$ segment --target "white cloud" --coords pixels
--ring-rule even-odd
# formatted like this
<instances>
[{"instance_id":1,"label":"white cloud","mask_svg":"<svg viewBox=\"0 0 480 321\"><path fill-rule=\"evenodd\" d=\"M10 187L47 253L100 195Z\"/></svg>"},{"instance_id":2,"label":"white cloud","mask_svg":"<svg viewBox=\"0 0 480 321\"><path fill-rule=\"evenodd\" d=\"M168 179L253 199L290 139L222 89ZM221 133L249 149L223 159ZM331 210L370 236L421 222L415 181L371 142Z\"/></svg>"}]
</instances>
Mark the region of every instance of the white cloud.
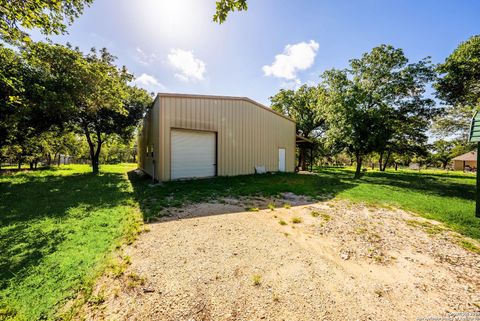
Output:
<instances>
[{"instance_id":1,"label":"white cloud","mask_svg":"<svg viewBox=\"0 0 480 321\"><path fill-rule=\"evenodd\" d=\"M136 48L136 52L135 57L136 61L144 65L149 65L153 63L158 59L157 55L153 53L149 54L145 52L141 49L140 48Z\"/></svg>"},{"instance_id":2,"label":"white cloud","mask_svg":"<svg viewBox=\"0 0 480 321\"><path fill-rule=\"evenodd\" d=\"M309 42L302 42L295 44L286 46L282 54L275 55L275 61L270 65L263 66L263 71L266 76L272 76L298 82L297 75L298 71L307 69L313 65L319 46L319 44L313 40Z\"/></svg>"},{"instance_id":3,"label":"white cloud","mask_svg":"<svg viewBox=\"0 0 480 321\"><path fill-rule=\"evenodd\" d=\"M183 81L200 81L205 79L204 75L206 71L206 64L201 60L195 57L192 51L188 51L180 49L171 49L171 50L168 56L168 59L171 65L178 71L175 75L178 78Z\"/></svg>"},{"instance_id":4,"label":"white cloud","mask_svg":"<svg viewBox=\"0 0 480 321\"><path fill-rule=\"evenodd\" d=\"M167 88L157 80L154 76L144 73L143 73L133 81L133 85L134 84L139 87L146 89L148 91L152 92L156 92L160 90L164 90Z\"/></svg>"}]
</instances>

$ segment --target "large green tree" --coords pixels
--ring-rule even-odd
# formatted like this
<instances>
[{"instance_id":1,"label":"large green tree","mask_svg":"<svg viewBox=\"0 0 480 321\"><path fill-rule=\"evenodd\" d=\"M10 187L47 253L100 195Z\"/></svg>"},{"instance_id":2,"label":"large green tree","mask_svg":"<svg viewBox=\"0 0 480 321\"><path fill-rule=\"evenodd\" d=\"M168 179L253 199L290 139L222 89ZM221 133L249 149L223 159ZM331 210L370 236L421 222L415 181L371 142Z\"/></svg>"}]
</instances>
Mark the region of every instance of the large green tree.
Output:
<instances>
[{"instance_id":1,"label":"large green tree","mask_svg":"<svg viewBox=\"0 0 480 321\"><path fill-rule=\"evenodd\" d=\"M105 49L84 54L77 49L56 44L42 43L36 43L28 46L25 55L35 70L44 77L38 100L42 102L39 106L48 114L53 115L50 123L65 127L84 135L88 143L93 172L98 174L99 168L99 158L103 144L114 136L126 139L131 137L146 108L150 105L152 100L148 93L143 90L128 85L133 76L124 67L120 68L115 65L115 57Z\"/></svg>"},{"instance_id":2,"label":"large green tree","mask_svg":"<svg viewBox=\"0 0 480 321\"><path fill-rule=\"evenodd\" d=\"M319 130L324 125L325 121L320 108L324 92L323 93L323 88L320 88L304 85L296 90L290 90L282 89L275 95L270 97L272 109L283 114L296 121L296 126L297 134L306 138L312 138L317 135L314 133Z\"/></svg>"},{"instance_id":3,"label":"large green tree","mask_svg":"<svg viewBox=\"0 0 480 321\"><path fill-rule=\"evenodd\" d=\"M405 141L422 136L428 128L428 121L436 111L432 100L424 97L425 85L434 79L433 69L427 58L416 63L409 63L402 50L385 45L373 48L371 52L363 54L361 58L351 60L349 69L342 70L330 70L323 73L321 86L325 88L328 97L323 109L328 125L327 136L330 144L343 144L348 151L354 156L356 163L355 178L360 177L363 159L368 154L375 151L379 153L382 159L384 154L387 159L382 160L386 164L392 153L405 147Z\"/></svg>"},{"instance_id":4,"label":"large green tree","mask_svg":"<svg viewBox=\"0 0 480 321\"><path fill-rule=\"evenodd\" d=\"M452 141L449 141L441 139L434 142L432 146L433 153L432 157L434 161L439 162L442 166L443 169L447 169L446 168L451 159L456 156L453 153L454 148L456 144Z\"/></svg>"},{"instance_id":5,"label":"large green tree","mask_svg":"<svg viewBox=\"0 0 480 321\"><path fill-rule=\"evenodd\" d=\"M290 90L282 89L275 95L270 97L272 109L296 121L296 134L309 140L313 140L319 137L324 130L325 120L321 108L322 102L325 97L325 91L321 88L304 85L296 90ZM305 168L305 159L306 149L301 147L297 164L299 168Z\"/></svg>"},{"instance_id":6,"label":"large green tree","mask_svg":"<svg viewBox=\"0 0 480 321\"><path fill-rule=\"evenodd\" d=\"M435 129L444 136L450 136L454 134L464 139L468 136L468 131L470 120L474 113L480 109L480 35L475 35L458 46L450 56L446 58L445 62L439 65L437 69L441 76L435 86L439 98L447 103L446 113L437 118Z\"/></svg>"},{"instance_id":7,"label":"large green tree","mask_svg":"<svg viewBox=\"0 0 480 321\"><path fill-rule=\"evenodd\" d=\"M20 41L30 41L28 34L26 30L34 29L38 29L44 34L61 34L66 32L67 25L72 23L84 10L85 6L89 6L94 0L0 0L0 39L12 43Z\"/></svg>"},{"instance_id":8,"label":"large green tree","mask_svg":"<svg viewBox=\"0 0 480 321\"><path fill-rule=\"evenodd\" d=\"M28 158L36 160L37 157L32 158L31 155L37 154L41 147L40 142L37 142L39 134L48 129L50 126L51 121L55 119L55 115L52 117L41 108L41 101L37 99L43 80L40 74L27 63L27 62L18 52L0 45L0 149L8 144L17 146L17 148L12 150L20 150L20 157L16 157L20 163Z\"/></svg>"},{"instance_id":9,"label":"large green tree","mask_svg":"<svg viewBox=\"0 0 480 321\"><path fill-rule=\"evenodd\" d=\"M24 79L27 73L28 73L27 68L20 56L13 50L0 45L0 148L12 142L16 129L16 124L18 121L18 110L22 107L23 97L25 90Z\"/></svg>"}]
</instances>

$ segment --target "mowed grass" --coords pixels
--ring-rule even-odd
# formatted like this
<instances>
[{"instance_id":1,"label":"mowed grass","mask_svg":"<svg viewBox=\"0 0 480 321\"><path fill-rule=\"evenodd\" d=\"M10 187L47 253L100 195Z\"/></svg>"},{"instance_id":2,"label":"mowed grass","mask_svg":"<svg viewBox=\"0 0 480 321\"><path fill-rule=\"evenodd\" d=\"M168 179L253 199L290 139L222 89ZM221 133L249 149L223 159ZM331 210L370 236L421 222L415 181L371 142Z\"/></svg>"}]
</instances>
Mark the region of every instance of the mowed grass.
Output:
<instances>
[{"instance_id":1,"label":"mowed grass","mask_svg":"<svg viewBox=\"0 0 480 321\"><path fill-rule=\"evenodd\" d=\"M107 165L101 167L101 174L97 176L90 173L91 169L86 165L71 165L51 169L20 172L0 175L0 319L28 320L47 319L57 319L62 310L65 303L84 291L87 296L92 283L107 263L109 253L138 225L141 218L137 204L134 200L132 187L125 174L136 165Z\"/></svg>"},{"instance_id":2,"label":"mowed grass","mask_svg":"<svg viewBox=\"0 0 480 321\"><path fill-rule=\"evenodd\" d=\"M480 239L480 218L475 218L475 190L476 176L471 174L465 174L461 172L450 172L430 170L419 171L406 170L398 171L390 170L385 172L373 171L367 172L365 176L357 182L355 188L342 190L337 197L355 201L361 201L382 206L387 205L397 207L417 213L426 218L439 221L456 231L473 238ZM341 180L349 180L353 173L353 169L325 169L319 171L320 175L335 175Z\"/></svg>"},{"instance_id":3,"label":"mowed grass","mask_svg":"<svg viewBox=\"0 0 480 321\"><path fill-rule=\"evenodd\" d=\"M253 175L186 181L167 182L157 186L151 186L149 178L141 178L130 172L130 176L139 202L146 220L159 215L162 209L172 206L177 207L187 203L203 201L220 197L237 196L277 196L283 192L292 192L299 195L307 195L322 200L336 198L382 206L394 206L417 213L424 217L437 220L465 235L480 240L480 219L475 217L475 175L456 172L432 171L387 170L386 172L369 171L359 180L353 180L353 170L349 168L319 168L314 175L282 173L261 175Z\"/></svg>"}]
</instances>

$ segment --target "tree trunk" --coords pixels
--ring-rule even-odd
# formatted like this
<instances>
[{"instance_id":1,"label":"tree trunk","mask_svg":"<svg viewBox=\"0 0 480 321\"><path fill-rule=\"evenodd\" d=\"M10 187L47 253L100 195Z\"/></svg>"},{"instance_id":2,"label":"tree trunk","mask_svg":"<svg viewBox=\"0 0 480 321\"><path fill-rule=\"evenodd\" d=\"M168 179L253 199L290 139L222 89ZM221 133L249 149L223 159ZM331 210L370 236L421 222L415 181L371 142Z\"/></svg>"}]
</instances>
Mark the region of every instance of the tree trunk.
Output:
<instances>
[{"instance_id":1,"label":"tree trunk","mask_svg":"<svg viewBox=\"0 0 480 321\"><path fill-rule=\"evenodd\" d=\"M398 165L395 161L395 171L399 170L398 169Z\"/></svg>"},{"instance_id":2,"label":"tree trunk","mask_svg":"<svg viewBox=\"0 0 480 321\"><path fill-rule=\"evenodd\" d=\"M61 164L61 154L58 154L58 161L57 166L60 166Z\"/></svg>"},{"instance_id":3,"label":"tree trunk","mask_svg":"<svg viewBox=\"0 0 480 321\"><path fill-rule=\"evenodd\" d=\"M92 171L95 175L99 173L99 159L102 143L100 131L97 128L96 134L97 138L96 147L94 141L92 141L90 133L88 127L84 127L85 133L89 147L90 155L92 166Z\"/></svg>"},{"instance_id":4,"label":"tree trunk","mask_svg":"<svg viewBox=\"0 0 480 321\"><path fill-rule=\"evenodd\" d=\"M362 167L362 158L360 154L358 153L356 153L356 171L354 177L354 179L357 179L361 177L362 175L361 171Z\"/></svg>"},{"instance_id":5,"label":"tree trunk","mask_svg":"<svg viewBox=\"0 0 480 321\"><path fill-rule=\"evenodd\" d=\"M99 157L100 153L101 143L99 143L97 144L97 148L95 151L95 145L90 140L89 145L90 151L90 155L92 167L92 171L94 174L98 174L99 172Z\"/></svg>"},{"instance_id":6,"label":"tree trunk","mask_svg":"<svg viewBox=\"0 0 480 321\"><path fill-rule=\"evenodd\" d=\"M385 162L382 164L381 165L380 170L384 172L386 169L389 159L391 155L391 151L388 151L387 156L386 154Z\"/></svg>"},{"instance_id":7,"label":"tree trunk","mask_svg":"<svg viewBox=\"0 0 480 321\"><path fill-rule=\"evenodd\" d=\"M92 170L94 174L98 174L99 172L99 161L94 155L90 157L92 157Z\"/></svg>"},{"instance_id":8,"label":"tree trunk","mask_svg":"<svg viewBox=\"0 0 480 321\"><path fill-rule=\"evenodd\" d=\"M300 147L299 152L298 168L299 170L303 170L304 162L305 162L304 159L305 158L304 149L303 147Z\"/></svg>"},{"instance_id":9,"label":"tree trunk","mask_svg":"<svg viewBox=\"0 0 480 321\"><path fill-rule=\"evenodd\" d=\"M47 165L50 166L51 164L52 158L50 153L48 153L47 156Z\"/></svg>"},{"instance_id":10,"label":"tree trunk","mask_svg":"<svg viewBox=\"0 0 480 321\"><path fill-rule=\"evenodd\" d=\"M305 150L304 148L304 156L302 160L302 169L304 170L308 170L306 163L306 157L307 159Z\"/></svg>"},{"instance_id":11,"label":"tree trunk","mask_svg":"<svg viewBox=\"0 0 480 321\"><path fill-rule=\"evenodd\" d=\"M32 160L31 162L30 160L29 165L30 170L33 170L34 168L34 164Z\"/></svg>"},{"instance_id":12,"label":"tree trunk","mask_svg":"<svg viewBox=\"0 0 480 321\"><path fill-rule=\"evenodd\" d=\"M384 152L383 150L380 154L379 161L379 170L382 171L383 161L383 156Z\"/></svg>"},{"instance_id":13,"label":"tree trunk","mask_svg":"<svg viewBox=\"0 0 480 321\"><path fill-rule=\"evenodd\" d=\"M18 162L18 168L20 171L22 163L20 159Z\"/></svg>"},{"instance_id":14,"label":"tree trunk","mask_svg":"<svg viewBox=\"0 0 480 321\"><path fill-rule=\"evenodd\" d=\"M444 162L442 163L443 169L444 170L446 170L446 168L448 164L448 162Z\"/></svg>"}]
</instances>

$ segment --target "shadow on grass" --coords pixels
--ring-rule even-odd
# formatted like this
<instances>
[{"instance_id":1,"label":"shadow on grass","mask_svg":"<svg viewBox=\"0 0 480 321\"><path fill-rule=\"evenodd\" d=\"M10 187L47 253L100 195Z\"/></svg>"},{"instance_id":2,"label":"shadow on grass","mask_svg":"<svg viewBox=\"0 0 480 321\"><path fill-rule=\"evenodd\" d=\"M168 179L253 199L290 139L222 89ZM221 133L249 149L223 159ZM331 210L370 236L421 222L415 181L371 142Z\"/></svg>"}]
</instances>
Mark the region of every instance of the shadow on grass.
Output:
<instances>
[{"instance_id":1,"label":"shadow on grass","mask_svg":"<svg viewBox=\"0 0 480 321\"><path fill-rule=\"evenodd\" d=\"M413 190L427 194L440 196L453 197L469 200L475 200L475 177L458 175L442 174L423 172L418 173L414 172L401 172L403 171L392 172L368 171L357 183L366 184L390 186L407 190ZM321 168L317 170L317 174L332 177L336 177L345 181L353 181L353 171L348 169L336 168Z\"/></svg>"},{"instance_id":2,"label":"shadow on grass","mask_svg":"<svg viewBox=\"0 0 480 321\"><path fill-rule=\"evenodd\" d=\"M65 220L74 218L80 220L89 215L95 209L113 207L131 198L131 193L125 187L125 180L121 174L106 173L97 176L92 174L46 175L34 173L19 173L8 177L4 176L0 184L0 289L6 288L12 278L21 278L22 273L41 262L44 257L56 251L57 246L74 233L76 227L60 226Z\"/></svg>"},{"instance_id":3,"label":"shadow on grass","mask_svg":"<svg viewBox=\"0 0 480 321\"><path fill-rule=\"evenodd\" d=\"M320 197L324 200L333 198L342 191L354 187L356 183L350 182L344 182L334 176L282 173L259 175L250 175L226 177L218 177L207 179L180 181L173 181L152 185L151 178L138 175L134 170L127 174L134 189L136 199L140 205L144 220L148 222L151 218L158 217L162 209L170 207L180 207L189 203L205 202L212 199L224 197L267 197L276 196L284 192L291 192L297 195L304 195L314 197Z\"/></svg>"},{"instance_id":4,"label":"shadow on grass","mask_svg":"<svg viewBox=\"0 0 480 321\"><path fill-rule=\"evenodd\" d=\"M0 170L0 175L8 175L16 173L24 172L25 173L29 173L37 171L50 170L54 169L56 167L45 165L43 166L39 166L36 168L30 168L24 167L20 168L20 169L16 167L2 168Z\"/></svg>"}]
</instances>

